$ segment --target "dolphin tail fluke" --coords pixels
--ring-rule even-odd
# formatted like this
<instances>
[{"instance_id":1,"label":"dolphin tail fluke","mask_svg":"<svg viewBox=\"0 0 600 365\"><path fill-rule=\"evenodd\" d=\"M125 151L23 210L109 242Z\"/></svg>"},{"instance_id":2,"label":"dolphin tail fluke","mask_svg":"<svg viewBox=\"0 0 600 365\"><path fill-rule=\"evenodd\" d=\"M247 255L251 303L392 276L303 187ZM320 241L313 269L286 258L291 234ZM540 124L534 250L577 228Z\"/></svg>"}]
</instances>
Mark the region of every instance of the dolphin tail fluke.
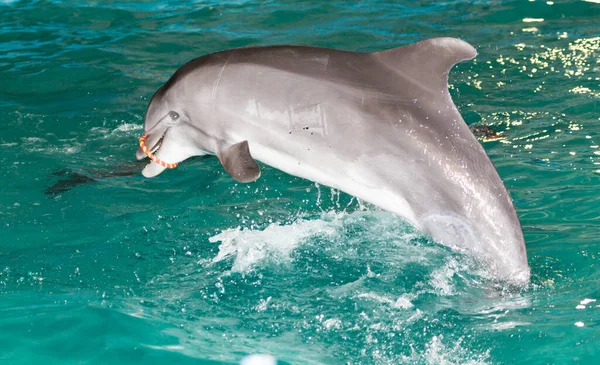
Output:
<instances>
[{"instance_id":1,"label":"dolphin tail fluke","mask_svg":"<svg viewBox=\"0 0 600 365\"><path fill-rule=\"evenodd\" d=\"M475 48L468 43L457 38L444 37L430 39L405 46L373 53L373 54L380 62L393 71L399 73L405 78L409 78L414 80L426 88L431 87L437 89L442 88L447 89L448 72L456 63L474 58L477 54Z\"/></svg>"}]
</instances>

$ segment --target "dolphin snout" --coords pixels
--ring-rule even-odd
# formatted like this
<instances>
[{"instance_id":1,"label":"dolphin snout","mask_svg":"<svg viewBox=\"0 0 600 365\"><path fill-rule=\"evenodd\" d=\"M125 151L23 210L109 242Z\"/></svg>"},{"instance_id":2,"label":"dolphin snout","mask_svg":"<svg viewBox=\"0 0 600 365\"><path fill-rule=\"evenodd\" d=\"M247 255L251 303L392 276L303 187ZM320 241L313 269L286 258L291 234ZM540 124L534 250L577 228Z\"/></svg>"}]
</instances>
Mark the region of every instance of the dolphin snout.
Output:
<instances>
[{"instance_id":1,"label":"dolphin snout","mask_svg":"<svg viewBox=\"0 0 600 365\"><path fill-rule=\"evenodd\" d=\"M146 156L146 155L140 146L136 152L136 158L137 160L141 160L145 158Z\"/></svg>"}]
</instances>

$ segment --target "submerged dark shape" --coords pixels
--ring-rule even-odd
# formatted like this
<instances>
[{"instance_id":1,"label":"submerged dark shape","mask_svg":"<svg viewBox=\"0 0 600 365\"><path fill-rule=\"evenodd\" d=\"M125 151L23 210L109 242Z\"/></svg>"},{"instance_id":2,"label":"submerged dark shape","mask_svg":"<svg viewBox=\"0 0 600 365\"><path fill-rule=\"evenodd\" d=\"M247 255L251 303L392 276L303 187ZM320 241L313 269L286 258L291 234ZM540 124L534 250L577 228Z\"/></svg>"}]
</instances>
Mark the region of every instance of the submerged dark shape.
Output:
<instances>
[{"instance_id":1,"label":"submerged dark shape","mask_svg":"<svg viewBox=\"0 0 600 365\"><path fill-rule=\"evenodd\" d=\"M139 173L139 169L145 165L138 161L133 161L127 164L124 164L115 169L89 169L84 172L68 169L62 169L52 174L53 176L61 178L57 182L45 190L45 194L50 195L55 195L67 192L79 185L96 182L102 179L117 177L131 176Z\"/></svg>"},{"instance_id":2,"label":"submerged dark shape","mask_svg":"<svg viewBox=\"0 0 600 365\"><path fill-rule=\"evenodd\" d=\"M317 47L287 46L254 47L224 51L200 57L182 66L154 95L148 107L144 125L148 146L156 146L155 156L168 163L177 163L196 155L217 155L233 178L244 183L260 177L255 159L288 173L338 189L401 216L442 244L477 256L497 278L521 285L528 283L530 274L521 226L509 195L494 166L456 108L448 90L448 72L456 63L476 57L477 51L466 42L452 38L436 38L401 47L375 53L358 53ZM164 172L164 167L152 162L141 171L145 177L152 177ZM136 154L138 160L146 157L141 148Z\"/></svg>"},{"instance_id":3,"label":"submerged dark shape","mask_svg":"<svg viewBox=\"0 0 600 365\"><path fill-rule=\"evenodd\" d=\"M504 136L491 126L486 124L473 124L468 127L476 138L481 140L486 141L502 139Z\"/></svg>"},{"instance_id":4,"label":"submerged dark shape","mask_svg":"<svg viewBox=\"0 0 600 365\"><path fill-rule=\"evenodd\" d=\"M55 195L63 193L68 191L78 185L97 181L96 179L89 175L75 171L64 169L51 174L55 176L61 177L61 179L57 182L45 190L45 194L50 195Z\"/></svg>"}]
</instances>

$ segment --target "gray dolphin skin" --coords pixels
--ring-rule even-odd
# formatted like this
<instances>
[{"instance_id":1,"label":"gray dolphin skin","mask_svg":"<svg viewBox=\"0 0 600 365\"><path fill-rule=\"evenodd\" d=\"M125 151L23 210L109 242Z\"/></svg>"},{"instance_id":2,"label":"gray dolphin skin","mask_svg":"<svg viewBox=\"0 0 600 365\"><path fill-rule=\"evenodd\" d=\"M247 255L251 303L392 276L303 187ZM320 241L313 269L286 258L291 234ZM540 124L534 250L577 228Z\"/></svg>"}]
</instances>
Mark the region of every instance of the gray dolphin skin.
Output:
<instances>
[{"instance_id":1,"label":"gray dolphin skin","mask_svg":"<svg viewBox=\"0 0 600 365\"><path fill-rule=\"evenodd\" d=\"M256 160L290 174L338 189L400 216L439 242L456 250L474 255L497 280L523 286L529 282L530 274L522 230L510 197L493 164L460 115L448 92L448 73L457 62L474 58L477 52L470 44L456 38L435 38L401 47L373 53L360 53L307 46L274 46L234 49L207 55L193 60L182 66L153 96L144 119L148 145L160 160L170 163L180 162L192 156L210 154L218 157L226 171L237 181L250 182L259 178L260 170ZM143 169L143 176L154 177L166 169L153 161ZM146 157L141 148L136 155L139 160Z\"/></svg>"}]
</instances>

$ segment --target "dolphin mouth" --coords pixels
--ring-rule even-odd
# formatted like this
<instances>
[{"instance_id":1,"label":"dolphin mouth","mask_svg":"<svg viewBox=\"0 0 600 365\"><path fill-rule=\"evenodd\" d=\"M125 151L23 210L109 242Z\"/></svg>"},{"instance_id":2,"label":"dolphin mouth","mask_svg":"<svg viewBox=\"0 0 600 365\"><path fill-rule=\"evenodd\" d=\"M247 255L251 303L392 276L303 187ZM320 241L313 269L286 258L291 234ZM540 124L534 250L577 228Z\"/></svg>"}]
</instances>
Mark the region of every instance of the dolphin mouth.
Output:
<instances>
[{"instance_id":1,"label":"dolphin mouth","mask_svg":"<svg viewBox=\"0 0 600 365\"><path fill-rule=\"evenodd\" d=\"M162 134L147 150L148 151L152 154L156 154L159 150L163 143L165 137L169 129L170 128L166 128ZM136 159L141 160L148 157L148 156L144 150L140 147L137 151L136 154ZM155 134L147 134L147 140L150 144L155 138Z\"/></svg>"},{"instance_id":2,"label":"dolphin mouth","mask_svg":"<svg viewBox=\"0 0 600 365\"><path fill-rule=\"evenodd\" d=\"M163 172L169 165L157 160L161 158L157 154L159 153L165 141L166 136L170 128L166 128L161 134L157 133L152 133L154 134L148 136L149 141L148 146L150 146L145 153L142 149L144 156L140 156L143 158L147 156L151 157L152 161L146 165L142 171L142 175L148 178L151 178L156 176ZM175 164L176 167L177 160Z\"/></svg>"},{"instance_id":3,"label":"dolphin mouth","mask_svg":"<svg viewBox=\"0 0 600 365\"><path fill-rule=\"evenodd\" d=\"M161 146L166 134L168 129L167 129L156 143L149 149L152 154L153 154L157 153Z\"/></svg>"}]
</instances>

